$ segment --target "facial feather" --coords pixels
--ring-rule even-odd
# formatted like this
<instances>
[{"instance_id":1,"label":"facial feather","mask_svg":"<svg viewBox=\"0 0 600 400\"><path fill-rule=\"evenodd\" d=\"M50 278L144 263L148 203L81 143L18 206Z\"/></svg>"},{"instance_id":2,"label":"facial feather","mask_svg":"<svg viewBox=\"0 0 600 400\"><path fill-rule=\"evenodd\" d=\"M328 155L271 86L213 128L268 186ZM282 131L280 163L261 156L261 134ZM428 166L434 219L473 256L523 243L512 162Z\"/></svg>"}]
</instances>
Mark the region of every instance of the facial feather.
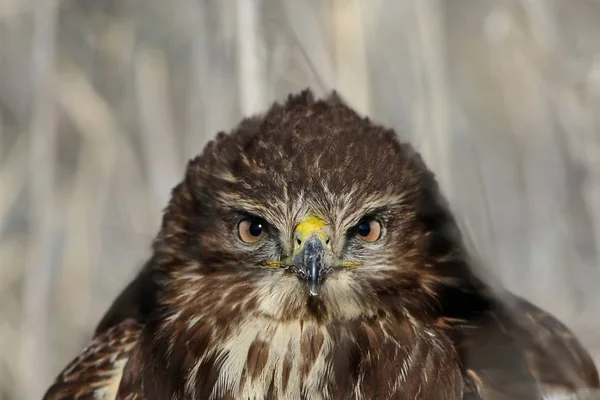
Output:
<instances>
[{"instance_id":1,"label":"facial feather","mask_svg":"<svg viewBox=\"0 0 600 400\"><path fill-rule=\"evenodd\" d=\"M444 280L437 269L425 273L437 278L425 279L419 269L429 264L427 251L421 245L421 237L428 230L427 221L420 221L418 202L438 188L413 148L398 143L393 133L359 117L336 98L320 102L305 94L304 100L292 99L284 106L275 105L265 116L248 121L230 135L220 135L199 157L191 161L184 182L174 190L155 249L159 263L157 270L163 280L158 303L164 304L155 333L148 329L148 341L174 363L185 362L185 376L179 390L180 396L199 396L199 384L205 386L201 391L212 398L264 398L276 393L287 398L317 398L340 391L357 395L371 391L383 396L422 389L405 387L406 380L424 365L413 360L426 354L434 360L454 359L453 351L433 345L437 336L423 335L409 328L414 323L404 315L427 315L435 301L422 299L436 296L436 284ZM293 229L311 214L325 221L332 233L331 250L338 265L325 279L319 298L309 298L306 284L276 264L285 264L293 250ZM265 238L253 245L243 243L235 236L236 224L245 214L261 218L269 225ZM369 245L349 234L365 215L375 215L383 222L383 239ZM401 373L373 389L371 373L383 374L381 365L391 366L388 356L402 366ZM353 329L360 329L369 339L357 347L359 338ZM177 354L176 345L189 342L187 354ZM447 213L442 202L435 212ZM452 248L459 260L460 248ZM208 373L211 384L201 375ZM408 343L417 346L408 352ZM390 353L381 355L386 346Z\"/></svg>"},{"instance_id":2,"label":"facial feather","mask_svg":"<svg viewBox=\"0 0 600 400\"><path fill-rule=\"evenodd\" d=\"M478 345L487 350L489 332L503 344L506 354L540 369L544 351L513 332L524 332L492 299L487 287L474 275L458 229L433 175L410 145L398 141L395 133L357 115L335 95L317 102L310 92L304 92L281 105L276 104L264 115L245 120L230 134L219 133L201 155L190 161L183 181L174 190L155 243L151 267L151 307L142 313L145 325L124 371L119 395L143 396L145 400L196 398L201 399L362 399L429 398L447 400L462 399L463 390L493 388L494 380L481 371L489 370L486 355L466 353L465 348ZM296 255L302 254L310 241L314 256L328 254L318 259L328 272L321 277L316 266L310 282L319 284L320 291L309 291L307 273L299 274ZM598 387L598 376L590 360L563 351L564 357L588 374L586 379ZM541 374L526 371L525 398L537 389ZM318 236L297 228L309 218L318 222ZM468 356L478 367L475 378L461 375ZM529 358L517 346L533 348ZM487 325L502 328L497 331L477 329ZM378 235L370 237L372 222ZM242 236L242 220L248 229Z\"/></svg>"}]
</instances>

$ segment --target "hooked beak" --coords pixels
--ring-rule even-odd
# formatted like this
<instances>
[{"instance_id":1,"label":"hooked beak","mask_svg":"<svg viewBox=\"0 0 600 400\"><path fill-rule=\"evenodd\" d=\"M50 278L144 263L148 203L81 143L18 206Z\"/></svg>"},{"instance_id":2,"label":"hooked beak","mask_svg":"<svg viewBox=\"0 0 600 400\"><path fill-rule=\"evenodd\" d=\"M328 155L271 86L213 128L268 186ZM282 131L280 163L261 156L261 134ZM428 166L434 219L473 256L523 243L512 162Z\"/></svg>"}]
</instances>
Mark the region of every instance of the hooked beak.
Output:
<instances>
[{"instance_id":1,"label":"hooked beak","mask_svg":"<svg viewBox=\"0 0 600 400\"><path fill-rule=\"evenodd\" d=\"M330 268L326 261L330 236L328 227L324 221L316 217L309 217L297 226L295 233L295 247L293 260L298 276L306 280L310 295L315 296L319 295L323 278Z\"/></svg>"}]
</instances>

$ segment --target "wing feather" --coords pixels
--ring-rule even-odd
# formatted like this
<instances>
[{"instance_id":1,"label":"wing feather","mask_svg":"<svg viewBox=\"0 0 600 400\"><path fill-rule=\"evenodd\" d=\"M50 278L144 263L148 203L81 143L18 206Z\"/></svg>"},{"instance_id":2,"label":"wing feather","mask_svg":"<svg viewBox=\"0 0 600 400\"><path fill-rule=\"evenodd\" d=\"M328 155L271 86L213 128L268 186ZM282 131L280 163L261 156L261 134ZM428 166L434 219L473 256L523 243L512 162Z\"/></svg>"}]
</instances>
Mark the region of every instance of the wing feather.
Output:
<instances>
[{"instance_id":1,"label":"wing feather","mask_svg":"<svg viewBox=\"0 0 600 400\"><path fill-rule=\"evenodd\" d=\"M132 350L137 343L142 327L139 323L131 319L127 319L116 325L94 338L91 344L86 347L60 374L44 396L43 400L74 399L116 399L124 367Z\"/></svg>"},{"instance_id":2,"label":"wing feather","mask_svg":"<svg viewBox=\"0 0 600 400\"><path fill-rule=\"evenodd\" d=\"M522 299L514 297L506 308L500 306L471 321L443 321L442 324L452 325L463 364L465 387L465 399L532 399L561 398L588 399L590 395L598 398L599 379L597 370L591 357L571 331L550 314Z\"/></svg>"}]
</instances>

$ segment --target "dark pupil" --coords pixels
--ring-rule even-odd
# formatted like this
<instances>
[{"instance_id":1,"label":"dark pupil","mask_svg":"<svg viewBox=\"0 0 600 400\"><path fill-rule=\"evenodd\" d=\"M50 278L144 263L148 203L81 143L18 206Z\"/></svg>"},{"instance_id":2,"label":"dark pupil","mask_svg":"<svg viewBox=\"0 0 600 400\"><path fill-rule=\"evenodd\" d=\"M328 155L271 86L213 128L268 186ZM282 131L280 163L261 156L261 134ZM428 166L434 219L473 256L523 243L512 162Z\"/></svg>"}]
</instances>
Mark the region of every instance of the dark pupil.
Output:
<instances>
[{"instance_id":1,"label":"dark pupil","mask_svg":"<svg viewBox=\"0 0 600 400\"><path fill-rule=\"evenodd\" d=\"M263 231L263 226L262 222L258 221L257 221L250 223L249 231L251 235L256 237L261 235Z\"/></svg>"},{"instance_id":2,"label":"dark pupil","mask_svg":"<svg viewBox=\"0 0 600 400\"><path fill-rule=\"evenodd\" d=\"M358 224L357 229L359 235L365 237L369 235L371 231L371 227L369 222L365 221Z\"/></svg>"}]
</instances>

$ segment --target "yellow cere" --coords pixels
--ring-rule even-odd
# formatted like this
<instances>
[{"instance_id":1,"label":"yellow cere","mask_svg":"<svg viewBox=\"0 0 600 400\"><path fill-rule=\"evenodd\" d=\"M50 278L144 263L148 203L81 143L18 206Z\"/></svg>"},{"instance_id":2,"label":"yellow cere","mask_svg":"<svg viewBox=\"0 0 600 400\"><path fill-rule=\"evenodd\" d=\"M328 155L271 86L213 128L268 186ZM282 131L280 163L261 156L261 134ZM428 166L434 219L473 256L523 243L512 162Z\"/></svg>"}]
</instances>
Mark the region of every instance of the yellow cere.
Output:
<instances>
[{"instance_id":1,"label":"yellow cere","mask_svg":"<svg viewBox=\"0 0 600 400\"><path fill-rule=\"evenodd\" d=\"M270 261L267 263L268 267L272 268L276 268L280 267L283 263L280 261Z\"/></svg>"},{"instance_id":2,"label":"yellow cere","mask_svg":"<svg viewBox=\"0 0 600 400\"><path fill-rule=\"evenodd\" d=\"M360 266L360 264L359 262L351 261L344 261L342 264L344 267L354 269L352 268L356 268Z\"/></svg>"},{"instance_id":3,"label":"yellow cere","mask_svg":"<svg viewBox=\"0 0 600 400\"><path fill-rule=\"evenodd\" d=\"M294 239L299 239L303 244L307 238L312 235L317 235L324 243L327 239L328 233L328 227L326 222L320 218L314 216L310 216L297 225L295 232Z\"/></svg>"}]
</instances>

